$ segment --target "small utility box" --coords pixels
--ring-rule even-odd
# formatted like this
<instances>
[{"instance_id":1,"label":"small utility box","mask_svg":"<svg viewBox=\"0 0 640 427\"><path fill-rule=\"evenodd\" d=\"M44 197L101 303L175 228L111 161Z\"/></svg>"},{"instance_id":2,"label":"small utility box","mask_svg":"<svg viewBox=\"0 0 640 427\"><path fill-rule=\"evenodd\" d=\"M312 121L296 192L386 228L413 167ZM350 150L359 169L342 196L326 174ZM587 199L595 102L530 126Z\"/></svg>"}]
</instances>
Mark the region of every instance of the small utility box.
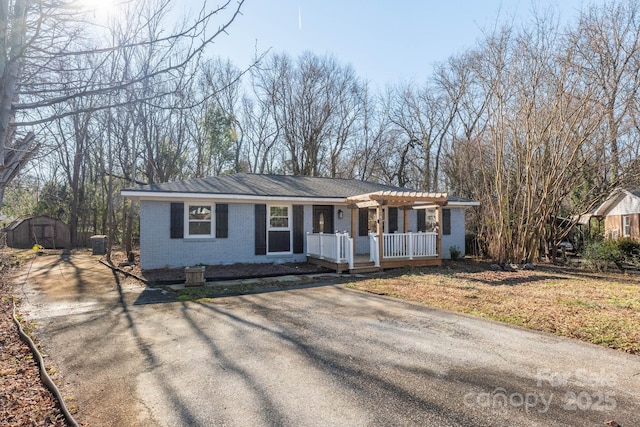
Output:
<instances>
[{"instance_id":1,"label":"small utility box","mask_svg":"<svg viewBox=\"0 0 640 427\"><path fill-rule=\"evenodd\" d=\"M205 270L205 266L198 266L194 267L186 267L185 270L186 278L185 282L185 286L200 286L204 285L205 281L204 276Z\"/></svg>"},{"instance_id":2,"label":"small utility box","mask_svg":"<svg viewBox=\"0 0 640 427\"><path fill-rule=\"evenodd\" d=\"M105 255L107 247L107 235L95 235L90 237L92 252L93 255Z\"/></svg>"}]
</instances>

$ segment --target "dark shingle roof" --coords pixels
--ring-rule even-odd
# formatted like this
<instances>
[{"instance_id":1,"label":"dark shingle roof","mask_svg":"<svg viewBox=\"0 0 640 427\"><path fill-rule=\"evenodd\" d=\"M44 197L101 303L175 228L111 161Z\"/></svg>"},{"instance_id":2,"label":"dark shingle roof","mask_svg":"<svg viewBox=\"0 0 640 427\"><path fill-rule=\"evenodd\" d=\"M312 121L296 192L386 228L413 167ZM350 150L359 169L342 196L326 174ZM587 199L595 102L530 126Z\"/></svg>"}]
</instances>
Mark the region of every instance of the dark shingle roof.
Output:
<instances>
[{"instance_id":1,"label":"dark shingle roof","mask_svg":"<svg viewBox=\"0 0 640 427\"><path fill-rule=\"evenodd\" d=\"M150 195L156 193L204 194L219 195L237 195L261 198L262 197L319 198L344 198L381 191L416 191L416 190L352 179L329 178L317 177L264 174L252 174L240 173L238 174L217 176L156 184L136 186L124 190L125 196L127 192L146 193ZM478 203L473 200L449 195L447 199L449 203L470 204Z\"/></svg>"},{"instance_id":2,"label":"dark shingle roof","mask_svg":"<svg viewBox=\"0 0 640 427\"><path fill-rule=\"evenodd\" d=\"M449 203L477 203L476 201L472 199L449 195L448 194L447 199Z\"/></svg>"},{"instance_id":3,"label":"dark shingle roof","mask_svg":"<svg viewBox=\"0 0 640 427\"><path fill-rule=\"evenodd\" d=\"M241 174L226 175L157 184L138 186L126 189L125 192L132 191L138 192L163 193L214 194L277 197L294 197L343 198L351 196L379 191L404 191L408 189L352 179L324 178L320 177L256 174Z\"/></svg>"}]
</instances>

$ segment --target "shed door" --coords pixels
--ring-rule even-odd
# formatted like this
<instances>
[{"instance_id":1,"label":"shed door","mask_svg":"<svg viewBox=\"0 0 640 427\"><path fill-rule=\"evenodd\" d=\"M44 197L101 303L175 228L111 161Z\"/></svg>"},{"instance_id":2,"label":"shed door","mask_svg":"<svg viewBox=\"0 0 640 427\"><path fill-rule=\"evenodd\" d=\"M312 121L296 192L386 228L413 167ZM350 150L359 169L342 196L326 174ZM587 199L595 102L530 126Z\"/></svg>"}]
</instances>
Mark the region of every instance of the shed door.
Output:
<instances>
[{"instance_id":1,"label":"shed door","mask_svg":"<svg viewBox=\"0 0 640 427\"><path fill-rule=\"evenodd\" d=\"M33 241L33 244L38 244L46 248L55 248L55 229L53 224L32 224L31 231L31 237Z\"/></svg>"},{"instance_id":2,"label":"shed door","mask_svg":"<svg viewBox=\"0 0 640 427\"><path fill-rule=\"evenodd\" d=\"M334 228L333 215L334 207L331 205L313 205L313 233L334 233Z\"/></svg>"}]
</instances>

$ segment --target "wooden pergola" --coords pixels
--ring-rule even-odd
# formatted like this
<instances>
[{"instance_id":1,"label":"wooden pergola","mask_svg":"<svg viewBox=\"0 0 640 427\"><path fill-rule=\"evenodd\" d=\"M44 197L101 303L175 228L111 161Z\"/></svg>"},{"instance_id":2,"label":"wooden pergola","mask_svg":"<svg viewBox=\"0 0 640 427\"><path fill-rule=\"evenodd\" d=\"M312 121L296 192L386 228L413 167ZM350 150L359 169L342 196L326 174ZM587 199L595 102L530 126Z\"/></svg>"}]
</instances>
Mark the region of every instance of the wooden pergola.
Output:
<instances>
[{"instance_id":1,"label":"wooden pergola","mask_svg":"<svg viewBox=\"0 0 640 427\"><path fill-rule=\"evenodd\" d=\"M351 210L351 234L355 235L357 228L357 208L376 208L376 233L378 236L379 254L382 262L383 247L383 234L382 211L384 207L397 207L403 210L403 233L408 233L408 214L411 209L436 207L436 221L439 225L436 243L438 258L442 257L441 249L442 231L441 223L442 213L442 207L447 205L447 193L420 192L410 191L378 191L354 196L346 198Z\"/></svg>"}]
</instances>

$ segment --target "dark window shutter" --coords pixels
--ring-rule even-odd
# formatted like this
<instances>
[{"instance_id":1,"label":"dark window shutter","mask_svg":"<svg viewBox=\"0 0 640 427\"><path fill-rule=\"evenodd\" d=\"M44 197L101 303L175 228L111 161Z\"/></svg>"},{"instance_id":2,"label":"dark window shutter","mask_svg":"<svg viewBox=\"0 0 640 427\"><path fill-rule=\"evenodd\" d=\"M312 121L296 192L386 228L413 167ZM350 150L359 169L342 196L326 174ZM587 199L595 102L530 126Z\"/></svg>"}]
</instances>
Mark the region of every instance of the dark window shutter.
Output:
<instances>
[{"instance_id":1,"label":"dark window shutter","mask_svg":"<svg viewBox=\"0 0 640 427\"><path fill-rule=\"evenodd\" d=\"M216 204L216 238L228 238L228 204Z\"/></svg>"},{"instance_id":2,"label":"dark window shutter","mask_svg":"<svg viewBox=\"0 0 640 427\"><path fill-rule=\"evenodd\" d=\"M443 235L450 235L451 233L451 210L449 209L442 209L442 231Z\"/></svg>"},{"instance_id":3,"label":"dark window shutter","mask_svg":"<svg viewBox=\"0 0 640 427\"><path fill-rule=\"evenodd\" d=\"M304 252L304 205L293 205L293 253L299 254Z\"/></svg>"},{"instance_id":4,"label":"dark window shutter","mask_svg":"<svg viewBox=\"0 0 640 427\"><path fill-rule=\"evenodd\" d=\"M170 214L170 238L175 239L184 237L184 203L171 203Z\"/></svg>"},{"instance_id":5,"label":"dark window shutter","mask_svg":"<svg viewBox=\"0 0 640 427\"><path fill-rule=\"evenodd\" d=\"M399 209L396 207L389 207L388 211L389 217L389 231L390 233L397 232L398 230L398 217Z\"/></svg>"},{"instance_id":6,"label":"dark window shutter","mask_svg":"<svg viewBox=\"0 0 640 427\"><path fill-rule=\"evenodd\" d=\"M368 208L359 208L359 236L367 236L368 234Z\"/></svg>"},{"instance_id":7,"label":"dark window shutter","mask_svg":"<svg viewBox=\"0 0 640 427\"><path fill-rule=\"evenodd\" d=\"M420 232L426 232L426 210L424 209L418 209L417 211L416 209L417 215L417 230Z\"/></svg>"},{"instance_id":8,"label":"dark window shutter","mask_svg":"<svg viewBox=\"0 0 640 427\"><path fill-rule=\"evenodd\" d=\"M266 255L267 251L266 230L266 204L256 204L254 210L255 208L255 255Z\"/></svg>"}]
</instances>

